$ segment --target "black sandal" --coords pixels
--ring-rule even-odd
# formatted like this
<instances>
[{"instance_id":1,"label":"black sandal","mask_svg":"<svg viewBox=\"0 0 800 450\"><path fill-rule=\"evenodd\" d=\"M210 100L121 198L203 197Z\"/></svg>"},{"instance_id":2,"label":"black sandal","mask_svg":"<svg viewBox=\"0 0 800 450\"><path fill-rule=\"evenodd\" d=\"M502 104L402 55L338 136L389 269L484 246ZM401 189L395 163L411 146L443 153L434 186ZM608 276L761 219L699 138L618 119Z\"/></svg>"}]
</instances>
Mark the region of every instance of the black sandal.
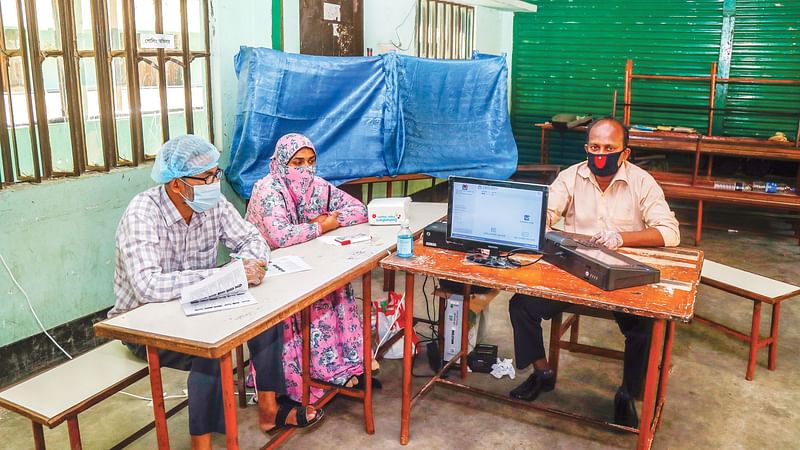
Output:
<instances>
[{"instance_id":1,"label":"black sandal","mask_svg":"<svg viewBox=\"0 0 800 450\"><path fill-rule=\"evenodd\" d=\"M307 418L308 406L298 406L288 402L284 403L280 403L276 417L276 426L268 431L288 427L307 428L319 422L324 416L324 411L321 409L316 409L316 413L313 419L309 420ZM296 410L296 417L297 425L285 422L292 410Z\"/></svg>"}]
</instances>

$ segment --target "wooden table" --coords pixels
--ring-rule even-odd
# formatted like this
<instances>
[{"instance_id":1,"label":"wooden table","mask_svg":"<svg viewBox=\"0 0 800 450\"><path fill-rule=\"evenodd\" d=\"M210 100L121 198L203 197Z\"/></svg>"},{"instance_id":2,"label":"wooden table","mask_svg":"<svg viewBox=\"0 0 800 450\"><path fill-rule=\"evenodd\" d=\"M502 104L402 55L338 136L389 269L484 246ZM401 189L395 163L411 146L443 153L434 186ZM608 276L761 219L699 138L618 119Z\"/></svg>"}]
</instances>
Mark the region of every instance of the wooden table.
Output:
<instances>
[{"instance_id":1,"label":"wooden table","mask_svg":"<svg viewBox=\"0 0 800 450\"><path fill-rule=\"evenodd\" d=\"M334 236L368 232L372 237L371 242L338 247L316 240L273 251L272 257L294 255L302 257L314 270L267 279L259 286L249 289L259 303L251 306L189 317L185 316L178 302L154 303L145 305L94 325L97 336L107 337L147 346L149 370L159 449L169 449L168 432L164 408L158 349L166 349L200 357L220 359L223 402L226 426L227 448L238 449L238 438L231 352L247 341L298 312L303 312L304 350L304 401L308 403L308 393L311 386L321 387L330 391L316 404L322 406L339 393L364 399L366 433L374 433L371 396L371 377L366 375L364 391L319 383L309 379L308 360L308 308L315 302L355 279L362 276L363 288L364 345L363 349L365 374L371 373L371 331L370 320L371 298L371 270L377 267L379 261L395 248L398 226L371 226L363 224L352 227L340 228L328 234ZM446 204L432 203L412 203L410 214L410 227L413 233L420 233L424 227L446 215ZM272 444L277 445L289 435L284 436Z\"/></svg>"},{"instance_id":2,"label":"wooden table","mask_svg":"<svg viewBox=\"0 0 800 450\"><path fill-rule=\"evenodd\" d=\"M661 283L606 292L543 261L530 266L514 269L494 269L467 262L463 253L426 247L417 242L414 249L415 257L406 259L393 255L382 260L380 264L383 268L406 272L406 309L404 329L404 351L400 442L405 445L409 442L410 412L413 403L438 383L475 393L523 407L545 411L565 417L639 434L637 449L650 448L663 408L676 321L687 322L693 317L696 292L703 260L703 251L682 248L662 249L623 249L623 253L661 270ZM476 285L602 309L623 312L654 319L644 389L640 429L631 428L507 397L441 378L453 363L460 360L461 378L467 378L467 341L468 321L462 321L461 352L453 358L412 398L411 389L413 298L415 275L423 275L465 283L463 309L468 311L470 285ZM560 321L560 315L552 320Z\"/></svg>"}]
</instances>

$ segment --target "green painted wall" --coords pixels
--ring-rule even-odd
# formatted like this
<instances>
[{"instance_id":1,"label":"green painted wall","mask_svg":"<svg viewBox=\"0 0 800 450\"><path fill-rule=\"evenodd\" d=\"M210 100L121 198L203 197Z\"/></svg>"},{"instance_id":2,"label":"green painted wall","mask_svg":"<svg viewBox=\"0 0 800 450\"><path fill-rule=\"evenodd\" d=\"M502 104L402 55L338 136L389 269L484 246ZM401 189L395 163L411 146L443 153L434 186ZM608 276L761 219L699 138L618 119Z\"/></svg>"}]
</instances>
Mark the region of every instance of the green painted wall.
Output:
<instances>
[{"instance_id":1,"label":"green painted wall","mask_svg":"<svg viewBox=\"0 0 800 450\"><path fill-rule=\"evenodd\" d=\"M85 175L79 178L49 181L36 185L24 184L0 190L0 250L18 281L27 291L46 328L50 328L94 312L113 304L114 236L119 218L130 200L135 194L154 185L149 176L151 165L146 164L141 167L115 170L110 173ZM233 69L233 56L241 45L271 46L271 2L256 0L212 0L211 14L212 90L216 146L223 151L223 161L227 158L236 106L236 79ZM13 284L6 270L0 266L0 347L40 332L22 295ZM225 193L231 198L230 188Z\"/></svg>"},{"instance_id":2,"label":"green painted wall","mask_svg":"<svg viewBox=\"0 0 800 450\"><path fill-rule=\"evenodd\" d=\"M626 59L634 59L634 73L709 76L711 62L718 62L718 76L744 77L797 78L800 73L800 2L767 2L760 0L698 0L690 2L635 0L610 0L603 2L592 0L540 0L538 13L519 13L515 15L512 87L512 123L520 151L520 162L538 162L540 133L533 123L547 120L556 113L591 113L597 117L611 113L613 91L618 89L618 105L623 104L623 78ZM740 108L747 112L719 111L715 114L714 134L768 137L777 130L794 137L798 121L797 105L800 100L800 87L739 85L717 87L715 108ZM703 82L687 82L634 80L632 123L678 125L707 130L708 84ZM567 133L563 141L556 133L551 142L550 163L569 164L583 158L583 135ZM756 114L753 109L793 110L794 115ZM656 104L680 106L672 109L657 109ZM623 115L620 106L616 114Z\"/></svg>"}]
</instances>

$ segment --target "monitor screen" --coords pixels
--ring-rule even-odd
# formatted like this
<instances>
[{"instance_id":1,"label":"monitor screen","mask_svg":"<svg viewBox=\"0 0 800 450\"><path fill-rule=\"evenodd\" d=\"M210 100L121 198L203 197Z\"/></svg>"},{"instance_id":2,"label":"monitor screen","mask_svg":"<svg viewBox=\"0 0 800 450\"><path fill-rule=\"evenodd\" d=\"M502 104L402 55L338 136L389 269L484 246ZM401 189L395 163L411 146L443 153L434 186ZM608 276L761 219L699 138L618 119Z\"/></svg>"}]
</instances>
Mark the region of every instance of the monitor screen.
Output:
<instances>
[{"instance_id":1,"label":"monitor screen","mask_svg":"<svg viewBox=\"0 0 800 450\"><path fill-rule=\"evenodd\" d=\"M548 194L548 186L528 183L460 177L449 177L449 194L447 239L473 247L508 250L515 249L524 249L532 251L540 251L544 243Z\"/></svg>"}]
</instances>

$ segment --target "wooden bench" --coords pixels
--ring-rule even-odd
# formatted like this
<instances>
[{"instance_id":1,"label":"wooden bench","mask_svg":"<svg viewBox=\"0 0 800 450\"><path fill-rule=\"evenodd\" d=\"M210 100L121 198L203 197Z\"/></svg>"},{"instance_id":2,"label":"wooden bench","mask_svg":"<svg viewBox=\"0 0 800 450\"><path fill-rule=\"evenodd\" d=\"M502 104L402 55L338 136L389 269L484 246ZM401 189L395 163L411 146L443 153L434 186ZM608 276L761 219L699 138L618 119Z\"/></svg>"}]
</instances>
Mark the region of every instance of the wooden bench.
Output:
<instances>
[{"instance_id":1,"label":"wooden bench","mask_svg":"<svg viewBox=\"0 0 800 450\"><path fill-rule=\"evenodd\" d=\"M29 418L32 422L34 445L37 450L45 448L43 425L53 428L67 420L70 445L73 450L82 448L77 415L148 375L147 363L136 358L121 342L110 342L58 366L12 386L0 393L0 406Z\"/></svg>"},{"instance_id":2,"label":"wooden bench","mask_svg":"<svg viewBox=\"0 0 800 450\"><path fill-rule=\"evenodd\" d=\"M732 337L749 342L749 355L745 378L749 381L753 379L756 363L758 350L765 347L769 347L768 370L775 370L776 365L780 309L782 301L800 294L800 287L705 259L701 275L701 283L744 298L754 302L750 334L745 334L726 326L695 314L694 319L699 323L708 325ZM762 303L772 304L770 336L762 340L760 336L760 324Z\"/></svg>"}]
</instances>

